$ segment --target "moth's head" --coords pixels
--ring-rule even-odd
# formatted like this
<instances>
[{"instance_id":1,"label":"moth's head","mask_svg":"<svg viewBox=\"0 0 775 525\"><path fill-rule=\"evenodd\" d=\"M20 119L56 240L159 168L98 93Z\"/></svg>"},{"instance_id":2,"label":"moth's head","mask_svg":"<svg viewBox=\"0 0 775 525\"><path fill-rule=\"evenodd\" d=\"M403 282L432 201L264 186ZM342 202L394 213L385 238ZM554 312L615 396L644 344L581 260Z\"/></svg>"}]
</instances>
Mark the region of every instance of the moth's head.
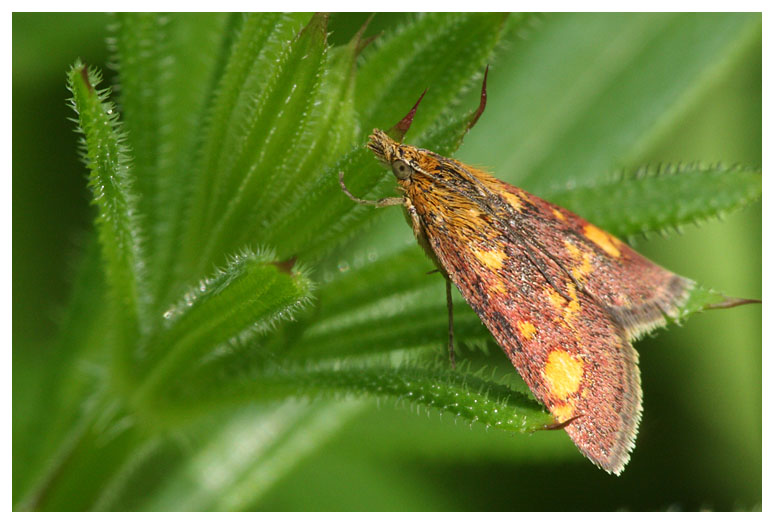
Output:
<instances>
[{"instance_id":1,"label":"moth's head","mask_svg":"<svg viewBox=\"0 0 775 525\"><path fill-rule=\"evenodd\" d=\"M392 139L384 132L375 128L369 138L367 146L383 164L391 168L394 174L399 181L404 181L409 179L419 168L421 156L419 151L414 147L402 144Z\"/></svg>"}]
</instances>

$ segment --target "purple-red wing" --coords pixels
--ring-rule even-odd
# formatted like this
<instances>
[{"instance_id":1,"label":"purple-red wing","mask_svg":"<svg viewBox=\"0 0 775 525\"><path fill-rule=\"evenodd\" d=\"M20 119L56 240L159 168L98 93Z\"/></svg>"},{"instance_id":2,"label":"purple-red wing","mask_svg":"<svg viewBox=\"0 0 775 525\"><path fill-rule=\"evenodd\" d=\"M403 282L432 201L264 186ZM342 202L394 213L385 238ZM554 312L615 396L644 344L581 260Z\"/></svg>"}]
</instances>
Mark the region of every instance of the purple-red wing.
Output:
<instances>
[{"instance_id":1,"label":"purple-red wing","mask_svg":"<svg viewBox=\"0 0 775 525\"><path fill-rule=\"evenodd\" d=\"M610 472L619 473L629 457L640 416L641 396L637 356L629 341L677 315L692 283L663 269L634 252L622 242L571 213L461 163L409 145L398 143L376 129L367 146L387 165L411 168L396 176L412 226L421 245L451 279L506 352L536 397L543 402L585 455Z\"/></svg>"},{"instance_id":2,"label":"purple-red wing","mask_svg":"<svg viewBox=\"0 0 775 525\"><path fill-rule=\"evenodd\" d=\"M443 214L438 214L438 202L426 202L423 191L410 195L421 229L441 266L499 343L536 397L545 404L560 423L570 421L565 429L581 451L602 468L615 473L622 471L632 449L641 413L641 394L637 354L628 340L664 322L664 315L672 315L688 289L689 282L655 265L619 241L570 212L499 181L487 183L504 197L497 213L471 209L470 203L458 206L452 201L446 202Z\"/></svg>"},{"instance_id":3,"label":"purple-red wing","mask_svg":"<svg viewBox=\"0 0 775 525\"><path fill-rule=\"evenodd\" d=\"M500 268L492 268L471 254L469 242L459 236L440 230L429 234L431 246L451 279L499 343L536 397L545 404L560 422L576 417L565 429L581 451L597 464L609 471L619 472L629 457L641 412L641 396L637 356L621 330L600 307L583 294L576 294L578 305L565 319L568 307L557 300L556 293L525 255L525 251L533 248L523 245L505 246L507 257ZM546 376L550 354L578 361L584 369L576 390L552 386ZM478 243L476 248L493 251L504 249L495 237L488 243ZM552 277L565 289L572 281L557 271L549 270ZM545 259L541 254L534 254L538 258ZM521 332L520 326L528 328Z\"/></svg>"},{"instance_id":4,"label":"purple-red wing","mask_svg":"<svg viewBox=\"0 0 775 525\"><path fill-rule=\"evenodd\" d=\"M694 283L663 268L644 257L618 239L571 212L498 180L495 189L522 199L524 204L518 215L536 243L552 254L554 258L576 275L582 274L583 287L587 294L608 310L624 329L631 341L665 323L666 318L673 318L679 315L679 309L685 302Z\"/></svg>"}]
</instances>

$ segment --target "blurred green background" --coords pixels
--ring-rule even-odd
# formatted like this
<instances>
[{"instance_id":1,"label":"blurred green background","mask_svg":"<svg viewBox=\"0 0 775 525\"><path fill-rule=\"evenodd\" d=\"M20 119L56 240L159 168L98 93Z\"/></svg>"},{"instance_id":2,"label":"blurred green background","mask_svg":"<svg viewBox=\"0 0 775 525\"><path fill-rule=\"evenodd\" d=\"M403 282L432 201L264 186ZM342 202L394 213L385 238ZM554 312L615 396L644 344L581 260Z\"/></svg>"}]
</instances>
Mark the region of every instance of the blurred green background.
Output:
<instances>
[{"instance_id":1,"label":"blurred green background","mask_svg":"<svg viewBox=\"0 0 775 525\"><path fill-rule=\"evenodd\" d=\"M320 436L310 436L312 454L285 469L285 475L269 484L255 508L265 510L648 510L674 509L745 510L761 506L761 308L749 305L735 310L706 312L639 344L645 411L633 458L620 479L599 471L581 456L562 432L514 436L431 415L388 404L341 404L353 414L345 428L321 428ZM108 16L100 14L13 14L13 421L42 385L57 324L91 226L84 168L78 157L71 110L66 105L65 73L76 57L102 68L111 82L106 43ZM721 161L761 167L761 21L758 31L748 31L728 53L728 64L709 74L650 141L637 146L631 158L619 159L626 166L683 161ZM467 163L490 167L501 178L519 166L508 147L509 134L528 136L534 131L520 126L520 112L572 111L573 107L534 107L529 100L511 100L509 85L518 80L521 65L540 58L523 52L520 42L546 31L565 31L570 48L590 39L609 39L608 60L625 60L629 51L620 47L619 32L638 15L552 15L541 18L531 33L509 36L494 60L489 81L489 109L456 156ZM761 203L717 221L686 228L681 234L638 240L637 249L674 271L735 296L761 298ZM367 15L344 14L331 17L332 43L345 42ZM387 28L403 15L377 15L370 29ZM169 488L169 496L182 491L193 500L202 486ZM560 61L545 64L548 72L574 66ZM24 468L25 458L14 455L14 470Z\"/></svg>"}]
</instances>

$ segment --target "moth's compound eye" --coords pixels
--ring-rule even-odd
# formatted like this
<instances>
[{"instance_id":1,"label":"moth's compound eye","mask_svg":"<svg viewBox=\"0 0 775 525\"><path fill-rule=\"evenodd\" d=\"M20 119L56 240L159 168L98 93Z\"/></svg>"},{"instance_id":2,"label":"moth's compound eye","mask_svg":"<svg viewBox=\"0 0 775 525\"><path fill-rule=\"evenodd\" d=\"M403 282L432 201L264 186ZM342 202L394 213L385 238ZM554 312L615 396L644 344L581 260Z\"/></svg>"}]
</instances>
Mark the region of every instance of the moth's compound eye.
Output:
<instances>
[{"instance_id":1,"label":"moth's compound eye","mask_svg":"<svg viewBox=\"0 0 775 525\"><path fill-rule=\"evenodd\" d=\"M401 160L397 160L392 163L392 170L394 174L397 178L401 180L405 180L409 178L413 174L413 170L405 161Z\"/></svg>"}]
</instances>

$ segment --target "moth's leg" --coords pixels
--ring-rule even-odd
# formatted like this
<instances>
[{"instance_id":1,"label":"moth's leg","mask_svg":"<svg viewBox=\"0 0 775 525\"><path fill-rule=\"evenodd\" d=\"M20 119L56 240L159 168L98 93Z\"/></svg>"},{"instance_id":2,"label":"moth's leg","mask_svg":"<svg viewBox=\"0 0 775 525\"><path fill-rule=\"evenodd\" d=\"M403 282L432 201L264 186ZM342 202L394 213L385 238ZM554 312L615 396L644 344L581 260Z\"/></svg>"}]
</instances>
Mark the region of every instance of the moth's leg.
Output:
<instances>
[{"instance_id":1,"label":"moth's leg","mask_svg":"<svg viewBox=\"0 0 775 525\"><path fill-rule=\"evenodd\" d=\"M343 172L339 172L339 183L344 193L352 200L357 203L364 205L370 205L378 208L396 205L403 205L404 199L400 197L391 197L378 200L367 200L356 197L349 191L344 182L343 178L344 174Z\"/></svg>"},{"instance_id":2,"label":"moth's leg","mask_svg":"<svg viewBox=\"0 0 775 525\"><path fill-rule=\"evenodd\" d=\"M451 282L448 278L445 279L446 287L446 294L448 313L448 324L449 328L448 341L448 347L450 360L452 368L455 369L455 357L453 341L453 308L451 286Z\"/></svg>"}]
</instances>

